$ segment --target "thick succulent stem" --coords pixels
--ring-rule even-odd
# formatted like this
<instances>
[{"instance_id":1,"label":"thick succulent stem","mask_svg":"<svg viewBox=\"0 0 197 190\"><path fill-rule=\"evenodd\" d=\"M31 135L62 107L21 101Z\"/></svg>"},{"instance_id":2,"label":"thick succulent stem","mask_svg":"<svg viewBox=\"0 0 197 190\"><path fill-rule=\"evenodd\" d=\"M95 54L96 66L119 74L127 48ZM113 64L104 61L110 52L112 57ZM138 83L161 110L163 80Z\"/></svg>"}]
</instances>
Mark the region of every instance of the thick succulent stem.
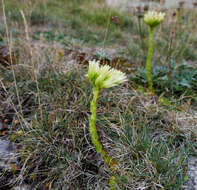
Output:
<instances>
[{"instance_id":1,"label":"thick succulent stem","mask_svg":"<svg viewBox=\"0 0 197 190\"><path fill-rule=\"evenodd\" d=\"M152 42L154 31L154 27L150 27L150 31L148 43L149 45L148 53L146 63L146 72L148 81L149 89L152 93L153 91L153 83L151 73L151 63L153 51L153 42Z\"/></svg>"},{"instance_id":2,"label":"thick succulent stem","mask_svg":"<svg viewBox=\"0 0 197 190\"><path fill-rule=\"evenodd\" d=\"M102 145L99 139L99 138L95 123L96 123L96 116L97 104L97 100L99 95L100 89L96 87L93 87L93 100L91 101L90 110L92 114L91 115L89 121L89 129L91 137L92 142L96 150L101 156L112 172L113 172L115 168L114 167L116 163L114 159L107 155L107 152L104 150ZM113 176L110 179L110 185L112 190L114 189L114 186L115 180Z\"/></svg>"},{"instance_id":3,"label":"thick succulent stem","mask_svg":"<svg viewBox=\"0 0 197 190\"><path fill-rule=\"evenodd\" d=\"M95 125L96 119L96 113L97 105L97 101L99 94L99 88L94 87L93 90L93 100L91 101L90 110L92 114L91 115L89 121L89 129L91 137L92 142L95 147L96 151L102 155L103 155L102 150L102 144L100 143L98 133Z\"/></svg>"},{"instance_id":4,"label":"thick succulent stem","mask_svg":"<svg viewBox=\"0 0 197 190\"><path fill-rule=\"evenodd\" d=\"M101 156L109 167L111 168L113 167L115 163L114 159L107 155L106 151L104 150L102 145L99 139L99 138L95 123L96 123L96 118L97 100L99 95L100 89L96 87L93 87L93 100L91 101L90 110L92 114L91 115L89 121L89 129L91 137L92 142L96 150Z\"/></svg>"}]
</instances>

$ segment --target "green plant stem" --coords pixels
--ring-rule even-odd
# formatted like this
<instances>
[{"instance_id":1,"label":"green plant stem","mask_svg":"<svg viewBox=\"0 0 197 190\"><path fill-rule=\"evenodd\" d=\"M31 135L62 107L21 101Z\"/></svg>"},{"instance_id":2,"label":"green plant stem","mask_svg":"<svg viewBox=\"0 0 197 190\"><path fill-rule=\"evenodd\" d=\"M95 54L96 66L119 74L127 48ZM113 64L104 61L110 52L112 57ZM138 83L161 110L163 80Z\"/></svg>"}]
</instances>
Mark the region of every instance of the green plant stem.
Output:
<instances>
[{"instance_id":1,"label":"green plant stem","mask_svg":"<svg viewBox=\"0 0 197 190\"><path fill-rule=\"evenodd\" d=\"M91 115L89 121L89 129L91 137L92 142L96 150L101 156L104 160L105 162L109 167L112 172L114 171L114 166L116 163L114 159L107 155L107 152L104 150L102 145L99 139L99 138L95 123L96 123L96 116L97 104L97 100L99 95L100 89L97 87L93 87L93 100L91 101L90 110L92 114ZM114 189L115 179L115 178L113 175L110 179L110 185L112 190Z\"/></svg>"},{"instance_id":2,"label":"green plant stem","mask_svg":"<svg viewBox=\"0 0 197 190\"><path fill-rule=\"evenodd\" d=\"M141 46L143 49L143 38L142 25L141 21L142 17L138 16L138 29L140 36Z\"/></svg>"},{"instance_id":3,"label":"green plant stem","mask_svg":"<svg viewBox=\"0 0 197 190\"><path fill-rule=\"evenodd\" d=\"M148 81L149 89L152 93L153 91L153 85L151 73L151 63L153 51L153 42L152 42L154 31L154 27L150 27L150 31L148 43L149 45L148 53L146 63L146 72Z\"/></svg>"},{"instance_id":4,"label":"green plant stem","mask_svg":"<svg viewBox=\"0 0 197 190\"><path fill-rule=\"evenodd\" d=\"M104 156L102 149L102 144L100 143L98 133L95 125L96 119L96 113L97 105L97 101L99 94L99 90L100 92L99 88L93 87L93 99L90 106L90 110L92 114L91 115L89 121L89 129L91 137L92 142L95 147L97 152Z\"/></svg>"},{"instance_id":5,"label":"green plant stem","mask_svg":"<svg viewBox=\"0 0 197 190\"><path fill-rule=\"evenodd\" d=\"M115 160L109 156L107 154L105 150L104 150L102 145L99 139L99 138L95 123L96 123L96 118L97 100L99 95L100 89L96 87L93 87L93 100L91 101L90 110L92 114L91 115L89 121L89 129L91 137L92 142L97 152L100 153L101 156L109 167L112 168L113 168L114 164L115 164Z\"/></svg>"},{"instance_id":6,"label":"green plant stem","mask_svg":"<svg viewBox=\"0 0 197 190\"><path fill-rule=\"evenodd\" d=\"M141 19L142 18L138 17L138 25L139 33L142 40L142 36L141 23Z\"/></svg>"}]
</instances>

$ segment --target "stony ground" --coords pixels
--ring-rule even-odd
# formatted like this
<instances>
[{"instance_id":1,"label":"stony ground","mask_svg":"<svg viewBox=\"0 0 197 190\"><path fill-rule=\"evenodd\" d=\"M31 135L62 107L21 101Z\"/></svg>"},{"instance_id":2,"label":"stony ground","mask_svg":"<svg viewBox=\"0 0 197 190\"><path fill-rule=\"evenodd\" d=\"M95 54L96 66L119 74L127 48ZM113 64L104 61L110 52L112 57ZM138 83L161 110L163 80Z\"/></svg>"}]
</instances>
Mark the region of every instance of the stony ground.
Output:
<instances>
[{"instance_id":1,"label":"stony ground","mask_svg":"<svg viewBox=\"0 0 197 190\"><path fill-rule=\"evenodd\" d=\"M197 190L197 158L195 157L190 157L188 161L188 172L187 170L189 181L188 179L188 183L187 183L185 188L182 189L187 190Z\"/></svg>"}]
</instances>

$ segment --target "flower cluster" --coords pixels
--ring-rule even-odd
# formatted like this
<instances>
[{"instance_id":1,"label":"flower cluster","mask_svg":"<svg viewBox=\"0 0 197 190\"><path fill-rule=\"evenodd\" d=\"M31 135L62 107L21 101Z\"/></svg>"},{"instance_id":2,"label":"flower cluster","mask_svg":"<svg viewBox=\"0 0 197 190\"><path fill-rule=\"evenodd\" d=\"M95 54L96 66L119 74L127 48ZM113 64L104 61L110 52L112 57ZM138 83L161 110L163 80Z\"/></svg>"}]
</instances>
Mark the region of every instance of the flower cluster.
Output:
<instances>
[{"instance_id":1,"label":"flower cluster","mask_svg":"<svg viewBox=\"0 0 197 190\"><path fill-rule=\"evenodd\" d=\"M117 85L125 81L127 81L126 76L123 72L117 70L112 68L109 66L108 65L100 66L99 65L100 62L98 61L92 60L94 61L89 61L89 67L88 74L86 75L93 85L94 87L103 88L109 88Z\"/></svg>"},{"instance_id":2,"label":"flower cluster","mask_svg":"<svg viewBox=\"0 0 197 190\"><path fill-rule=\"evenodd\" d=\"M153 11L149 11L144 15L144 19L145 23L151 27L155 27L161 23L164 19L165 15L165 13Z\"/></svg>"}]
</instances>

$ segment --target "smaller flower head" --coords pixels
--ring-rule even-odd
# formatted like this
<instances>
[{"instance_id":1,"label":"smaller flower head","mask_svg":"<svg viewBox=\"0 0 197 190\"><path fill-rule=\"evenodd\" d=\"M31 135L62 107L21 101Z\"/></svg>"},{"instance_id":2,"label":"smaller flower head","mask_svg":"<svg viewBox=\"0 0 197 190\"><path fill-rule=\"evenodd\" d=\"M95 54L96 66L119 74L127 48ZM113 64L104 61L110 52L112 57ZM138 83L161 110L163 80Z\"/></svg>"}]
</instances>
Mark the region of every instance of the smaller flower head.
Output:
<instances>
[{"instance_id":1,"label":"smaller flower head","mask_svg":"<svg viewBox=\"0 0 197 190\"><path fill-rule=\"evenodd\" d=\"M98 61L92 60L94 61L89 61L89 67L88 74L86 75L93 85L99 88L109 88L117 85L125 81L127 81L126 76L124 73L115 69L114 69L107 65L101 66L99 66L99 61Z\"/></svg>"},{"instance_id":2,"label":"smaller flower head","mask_svg":"<svg viewBox=\"0 0 197 190\"><path fill-rule=\"evenodd\" d=\"M146 24L150 26L151 28L155 27L161 23L164 19L165 15L165 13L153 11L148 11L144 16L144 20Z\"/></svg>"}]
</instances>

